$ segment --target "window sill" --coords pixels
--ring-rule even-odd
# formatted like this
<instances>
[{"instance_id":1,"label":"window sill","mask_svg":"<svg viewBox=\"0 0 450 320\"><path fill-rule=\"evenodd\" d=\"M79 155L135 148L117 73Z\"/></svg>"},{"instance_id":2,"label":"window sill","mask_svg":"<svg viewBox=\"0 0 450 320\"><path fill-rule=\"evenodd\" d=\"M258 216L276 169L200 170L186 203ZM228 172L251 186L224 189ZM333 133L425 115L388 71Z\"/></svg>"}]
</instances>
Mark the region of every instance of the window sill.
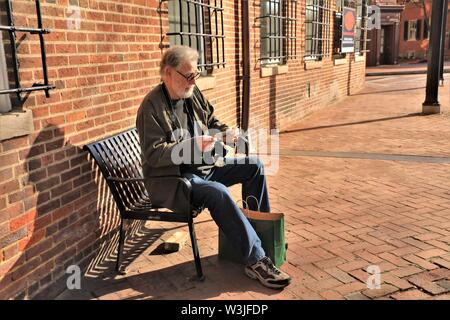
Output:
<instances>
[{"instance_id":1,"label":"window sill","mask_svg":"<svg viewBox=\"0 0 450 320\"><path fill-rule=\"evenodd\" d=\"M335 58L334 61L334 66L341 65L342 65L346 64L346 60L348 59L345 58Z\"/></svg>"},{"instance_id":2,"label":"window sill","mask_svg":"<svg viewBox=\"0 0 450 320\"><path fill-rule=\"evenodd\" d=\"M198 88L202 91L203 91L215 88L216 86L216 77L212 75L205 75L207 76L202 76L198 79L196 80L196 84Z\"/></svg>"},{"instance_id":3,"label":"window sill","mask_svg":"<svg viewBox=\"0 0 450 320\"><path fill-rule=\"evenodd\" d=\"M280 74L284 74L288 73L288 65L274 65L272 66L262 66L260 72L260 77L262 78Z\"/></svg>"},{"instance_id":4,"label":"window sill","mask_svg":"<svg viewBox=\"0 0 450 320\"><path fill-rule=\"evenodd\" d=\"M13 111L6 113L0 115L0 141L12 138L26 135L30 134L34 132L34 128L32 112L31 110L26 110L22 111Z\"/></svg>"},{"instance_id":5,"label":"window sill","mask_svg":"<svg viewBox=\"0 0 450 320\"><path fill-rule=\"evenodd\" d=\"M355 55L355 62L358 62L365 61L365 55Z\"/></svg>"},{"instance_id":6,"label":"window sill","mask_svg":"<svg viewBox=\"0 0 450 320\"><path fill-rule=\"evenodd\" d=\"M304 64L305 70L307 70L318 69L322 67L322 61L319 61L311 60L309 61L305 61Z\"/></svg>"}]
</instances>

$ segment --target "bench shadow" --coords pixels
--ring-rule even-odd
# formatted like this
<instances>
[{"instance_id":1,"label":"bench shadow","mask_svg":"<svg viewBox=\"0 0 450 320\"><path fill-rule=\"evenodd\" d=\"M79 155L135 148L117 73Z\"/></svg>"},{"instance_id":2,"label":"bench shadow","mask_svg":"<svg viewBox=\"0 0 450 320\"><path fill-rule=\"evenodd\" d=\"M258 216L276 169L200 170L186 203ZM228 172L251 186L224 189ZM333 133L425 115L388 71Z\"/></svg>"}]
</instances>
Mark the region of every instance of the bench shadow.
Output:
<instances>
[{"instance_id":1,"label":"bench shadow","mask_svg":"<svg viewBox=\"0 0 450 320\"><path fill-rule=\"evenodd\" d=\"M126 269L146 250L162 236L166 231L166 229L148 229L142 221L134 221L128 228L126 240L124 244L122 267ZM97 254L91 261L84 275L85 279L89 278L104 279L113 279L117 274L116 269L116 265L118 242L118 230L108 239L103 238L102 244Z\"/></svg>"},{"instance_id":2,"label":"bench shadow","mask_svg":"<svg viewBox=\"0 0 450 320\"><path fill-rule=\"evenodd\" d=\"M89 263L84 269L84 278L92 278L101 279L114 277L117 274L116 269L116 263L118 250L120 221L120 213L109 190L107 183L100 171L89 154L86 152L86 161L91 163L92 170L94 171L94 178L96 189L96 213L98 220L97 238L95 242L96 249L94 254L89 261ZM124 220L124 227L126 234L124 245L122 267L126 269L133 262L150 246L162 236L168 230L159 228L148 228L150 221L134 220Z\"/></svg>"},{"instance_id":3,"label":"bench shadow","mask_svg":"<svg viewBox=\"0 0 450 320\"><path fill-rule=\"evenodd\" d=\"M124 276L113 276L112 270L114 263L108 265L111 269L107 273L112 277L94 278L83 278L82 290L67 291L57 299L78 300L90 299L113 300L194 300L217 299L234 299L233 296L248 292L252 292L269 297L281 291L265 288L256 281L249 278L244 274L242 265L231 262L220 260L217 255L201 257L205 276L205 281L198 281L195 277L195 266L193 260L166 267L159 268L148 262L148 268L156 269L145 272L145 267ZM161 255L177 255L179 252Z\"/></svg>"}]
</instances>

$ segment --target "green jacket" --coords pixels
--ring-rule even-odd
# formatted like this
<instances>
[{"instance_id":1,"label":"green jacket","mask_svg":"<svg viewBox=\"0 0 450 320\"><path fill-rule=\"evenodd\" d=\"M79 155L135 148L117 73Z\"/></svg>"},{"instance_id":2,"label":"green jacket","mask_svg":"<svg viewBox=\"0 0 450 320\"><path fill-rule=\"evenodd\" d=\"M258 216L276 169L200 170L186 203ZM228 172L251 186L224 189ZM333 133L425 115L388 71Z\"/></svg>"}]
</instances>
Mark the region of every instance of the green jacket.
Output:
<instances>
[{"instance_id":1,"label":"green jacket","mask_svg":"<svg viewBox=\"0 0 450 320\"><path fill-rule=\"evenodd\" d=\"M174 132L176 126L173 122L169 113L171 109L168 94L163 83L161 83L145 96L137 112L136 125L140 140L143 174L145 181L145 185L153 204L176 211L186 211L187 207L186 200L188 197L188 191L183 183L178 179L167 180L163 183L154 177L174 176L181 177L180 165L173 162L171 157L172 151L179 143L192 143L192 141L177 141ZM193 96L186 100L188 107L192 108L195 121L199 121L205 125L208 129L216 129L224 132L229 126L221 123L213 114L214 108L204 96L197 87L195 87Z\"/></svg>"}]
</instances>

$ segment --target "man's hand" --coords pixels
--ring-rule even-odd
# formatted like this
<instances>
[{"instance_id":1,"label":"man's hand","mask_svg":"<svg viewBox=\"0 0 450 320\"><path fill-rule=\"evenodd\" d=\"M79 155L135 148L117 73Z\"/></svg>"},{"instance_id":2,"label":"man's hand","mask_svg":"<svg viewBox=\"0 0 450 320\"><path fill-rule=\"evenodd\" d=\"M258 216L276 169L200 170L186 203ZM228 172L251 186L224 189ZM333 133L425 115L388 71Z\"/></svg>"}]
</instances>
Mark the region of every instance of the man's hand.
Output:
<instances>
[{"instance_id":1,"label":"man's hand","mask_svg":"<svg viewBox=\"0 0 450 320\"><path fill-rule=\"evenodd\" d=\"M217 140L217 138L211 136L203 135L201 136L196 136L195 139L196 144L199 149L203 152L207 152L211 151L214 147L215 143Z\"/></svg>"},{"instance_id":2,"label":"man's hand","mask_svg":"<svg viewBox=\"0 0 450 320\"><path fill-rule=\"evenodd\" d=\"M239 136L240 136L240 129L238 128L229 128L223 133L224 132L217 134L220 136L219 139L222 139L226 144L231 145L229 144L234 144Z\"/></svg>"}]
</instances>

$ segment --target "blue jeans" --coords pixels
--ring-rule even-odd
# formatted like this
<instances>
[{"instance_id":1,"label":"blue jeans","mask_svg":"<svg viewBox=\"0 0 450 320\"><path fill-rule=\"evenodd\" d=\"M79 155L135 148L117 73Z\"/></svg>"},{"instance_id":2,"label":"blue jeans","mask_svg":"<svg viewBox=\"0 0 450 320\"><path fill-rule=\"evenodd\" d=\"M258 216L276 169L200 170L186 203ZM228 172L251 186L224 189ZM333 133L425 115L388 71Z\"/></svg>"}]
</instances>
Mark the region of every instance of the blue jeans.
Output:
<instances>
[{"instance_id":1,"label":"blue jeans","mask_svg":"<svg viewBox=\"0 0 450 320\"><path fill-rule=\"evenodd\" d=\"M182 174L191 182L192 188L192 201L195 206L205 206L209 210L212 217L220 229L235 248L239 248L245 262L250 265L258 261L265 256L260 239L249 222L233 199L227 187L234 185L238 183L242 183L242 199L248 199L248 208L251 210L258 210L258 206L254 198L247 198L252 195L257 198L260 206L259 210L263 212L270 212L270 208L265 176L263 173L263 163L256 157L245 157L245 163L234 163L235 158L226 158L226 164L222 167L215 167L207 176L201 176L186 172ZM247 207L244 201L244 207Z\"/></svg>"}]
</instances>

